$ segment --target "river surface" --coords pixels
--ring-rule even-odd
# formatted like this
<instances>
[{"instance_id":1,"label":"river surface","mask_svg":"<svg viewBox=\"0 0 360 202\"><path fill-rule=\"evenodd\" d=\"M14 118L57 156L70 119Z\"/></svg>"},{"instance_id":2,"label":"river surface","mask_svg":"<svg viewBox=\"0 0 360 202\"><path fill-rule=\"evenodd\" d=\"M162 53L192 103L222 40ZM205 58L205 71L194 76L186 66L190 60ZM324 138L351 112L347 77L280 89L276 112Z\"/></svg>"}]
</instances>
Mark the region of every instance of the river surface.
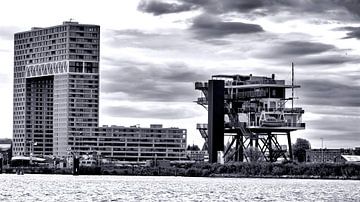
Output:
<instances>
[{"instance_id":1,"label":"river surface","mask_svg":"<svg viewBox=\"0 0 360 202\"><path fill-rule=\"evenodd\" d=\"M204 178L182 177L127 176L82 176L60 175L45 175L27 174L23 175L7 174L0 174L0 201L360 201L360 181L340 180L286 179L228 178Z\"/></svg>"}]
</instances>

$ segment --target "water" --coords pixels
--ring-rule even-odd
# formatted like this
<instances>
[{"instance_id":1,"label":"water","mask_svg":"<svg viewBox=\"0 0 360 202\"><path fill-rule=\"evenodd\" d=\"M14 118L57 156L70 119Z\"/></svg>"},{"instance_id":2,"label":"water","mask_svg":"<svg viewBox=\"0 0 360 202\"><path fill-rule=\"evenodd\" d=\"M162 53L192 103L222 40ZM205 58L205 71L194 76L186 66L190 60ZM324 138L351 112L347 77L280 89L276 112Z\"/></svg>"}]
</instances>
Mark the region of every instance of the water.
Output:
<instances>
[{"instance_id":1,"label":"water","mask_svg":"<svg viewBox=\"0 0 360 202\"><path fill-rule=\"evenodd\" d=\"M284 179L257 179L235 178L202 178L180 177L110 176L73 176L24 174L26 175L2 174L0 177L0 201L360 201L360 181L324 180Z\"/></svg>"}]
</instances>

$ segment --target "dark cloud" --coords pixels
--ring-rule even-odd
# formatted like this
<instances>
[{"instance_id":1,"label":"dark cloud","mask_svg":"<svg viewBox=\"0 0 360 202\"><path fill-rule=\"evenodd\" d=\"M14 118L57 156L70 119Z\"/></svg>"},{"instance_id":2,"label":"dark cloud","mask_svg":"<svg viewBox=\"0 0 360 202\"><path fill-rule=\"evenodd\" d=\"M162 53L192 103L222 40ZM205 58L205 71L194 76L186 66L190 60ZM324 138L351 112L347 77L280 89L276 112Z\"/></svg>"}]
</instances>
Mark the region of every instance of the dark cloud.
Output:
<instances>
[{"instance_id":1,"label":"dark cloud","mask_svg":"<svg viewBox=\"0 0 360 202\"><path fill-rule=\"evenodd\" d=\"M335 46L327 44L310 42L296 41L293 41L289 42L285 42L282 46L275 48L278 50L276 50L279 54L290 55L303 55L316 54L328 51L335 48Z\"/></svg>"},{"instance_id":2,"label":"dark cloud","mask_svg":"<svg viewBox=\"0 0 360 202\"><path fill-rule=\"evenodd\" d=\"M239 1L229 0L220 0L222 1L214 0L199 0L201 1L195 0L180 0L183 2L190 3L202 8L206 11L210 13L224 13L234 11L244 12L248 12L256 9L265 7L265 4L267 4L267 1L259 0L243 0Z\"/></svg>"},{"instance_id":3,"label":"dark cloud","mask_svg":"<svg viewBox=\"0 0 360 202\"><path fill-rule=\"evenodd\" d=\"M309 0L305 1L293 0L223 0L179 0L179 1L187 4L191 4L203 9L207 13L220 14L225 13L236 12L244 14L245 13L251 13L254 15L273 15L282 12L286 12L290 14L303 15L307 15L312 14L317 15L321 14L322 18L331 18L339 20L344 19L354 20L355 19L359 19L360 15L360 2L357 0L329 0L325 1Z\"/></svg>"},{"instance_id":4,"label":"dark cloud","mask_svg":"<svg viewBox=\"0 0 360 202\"><path fill-rule=\"evenodd\" d=\"M103 82L101 86L102 92L107 93L116 94L126 99L144 101L151 101L186 102L190 102L196 99L196 93L194 89L194 82L198 80L204 80L210 76L205 73L203 73L196 69L188 67L187 65L179 63L174 63L162 65L150 64L127 61L119 61L108 59L108 63L112 63L114 67L110 70L101 72Z\"/></svg>"},{"instance_id":5,"label":"dark cloud","mask_svg":"<svg viewBox=\"0 0 360 202\"><path fill-rule=\"evenodd\" d=\"M360 60L360 59L358 56L348 55L345 53L341 55L337 54L335 54L319 55L307 57L297 61L297 64L302 65L314 66L315 65L319 66L328 65L339 65L349 63L358 63Z\"/></svg>"},{"instance_id":6,"label":"dark cloud","mask_svg":"<svg viewBox=\"0 0 360 202\"><path fill-rule=\"evenodd\" d=\"M207 43L218 46L222 46L231 44L231 42L226 40L218 39L211 38L211 39L206 40Z\"/></svg>"},{"instance_id":7,"label":"dark cloud","mask_svg":"<svg viewBox=\"0 0 360 202\"><path fill-rule=\"evenodd\" d=\"M321 118L315 120L311 120L307 122L307 128L313 131L317 131L309 134L310 139L317 139L324 138L324 142L326 142L326 145L329 146L338 147L336 148L343 147L347 148L359 145L355 145L360 141L360 137L358 123L360 121L360 117L350 116L341 116L328 115L324 116L321 116Z\"/></svg>"},{"instance_id":8,"label":"dark cloud","mask_svg":"<svg viewBox=\"0 0 360 202\"><path fill-rule=\"evenodd\" d=\"M360 117L359 115L360 113L360 108L356 106L355 107L343 106L330 106L332 107L326 106L318 106L320 105L313 106L307 105L303 105L304 108L306 108L306 111L310 111L313 113L326 116L334 116L353 117Z\"/></svg>"},{"instance_id":9,"label":"dark cloud","mask_svg":"<svg viewBox=\"0 0 360 202\"><path fill-rule=\"evenodd\" d=\"M189 29L196 33L198 39L217 37L222 37L227 35L236 34L247 34L251 33L264 32L264 31L260 25L255 24L251 24L239 22L226 22L215 16L211 15L200 15L193 20L193 24Z\"/></svg>"},{"instance_id":10,"label":"dark cloud","mask_svg":"<svg viewBox=\"0 0 360 202\"><path fill-rule=\"evenodd\" d=\"M139 3L138 8L138 10L149 13L151 13L154 15L159 15L173 13L177 13L187 11L194 9L195 6L190 4L184 3L168 3L160 1L154 0L143 0Z\"/></svg>"},{"instance_id":11,"label":"dark cloud","mask_svg":"<svg viewBox=\"0 0 360 202\"><path fill-rule=\"evenodd\" d=\"M358 0L332 0L332 3L333 1L335 5L340 6L346 8L346 10L355 15L358 17L360 17L360 1Z\"/></svg>"},{"instance_id":12,"label":"dark cloud","mask_svg":"<svg viewBox=\"0 0 360 202\"><path fill-rule=\"evenodd\" d=\"M277 64L288 64L290 60L296 64L305 68L314 67L318 70L328 68L340 68L340 65L347 64L356 64L360 62L360 58L358 55L350 54L352 50L350 49L340 49L335 46L331 44L322 43L318 42L310 42L303 39L296 41L295 40L287 41L287 39L283 39L281 40L276 40L272 42L267 42L266 44L258 46L254 46L253 50L249 51L249 56L262 59L266 59Z\"/></svg>"},{"instance_id":13,"label":"dark cloud","mask_svg":"<svg viewBox=\"0 0 360 202\"><path fill-rule=\"evenodd\" d=\"M346 83L341 83L342 81L336 82L328 80L325 80L325 78L319 78L318 80L300 80L299 83L301 86L301 90L297 91L303 103L311 105L337 106L341 106L360 107L360 86L356 86ZM323 75L318 75L321 77Z\"/></svg>"},{"instance_id":14,"label":"dark cloud","mask_svg":"<svg viewBox=\"0 0 360 202\"><path fill-rule=\"evenodd\" d=\"M132 29L127 29L125 30L110 30L110 32L106 34L110 37L122 36L126 36L147 37L157 36L161 36L161 34L149 33L144 32L140 30Z\"/></svg>"},{"instance_id":15,"label":"dark cloud","mask_svg":"<svg viewBox=\"0 0 360 202\"><path fill-rule=\"evenodd\" d=\"M337 30L343 30L350 31L346 34L348 35L342 39L346 39L353 38L360 39L360 27L343 27Z\"/></svg>"},{"instance_id":16,"label":"dark cloud","mask_svg":"<svg viewBox=\"0 0 360 202\"><path fill-rule=\"evenodd\" d=\"M194 10L201 10L206 13L211 14L221 14L235 12L242 14L250 14L254 16L271 16L280 13L286 13L290 15L298 15L307 16L311 15L316 16L322 21L314 20L317 18L313 18L314 22L327 23L333 20L344 21L342 20L357 21L360 17L360 0L328 0L324 1L310 0L305 1L293 0L220 0L179 0L175 3L167 3L160 1L142 0L138 7L139 10L157 15Z\"/></svg>"},{"instance_id":17,"label":"dark cloud","mask_svg":"<svg viewBox=\"0 0 360 202\"><path fill-rule=\"evenodd\" d=\"M310 139L313 140L320 140L322 137L324 141L324 147L329 148L348 148L357 147L359 146L358 142L360 141L360 136L358 132L357 131L351 132L346 131L342 130L342 131L322 130L316 130L316 132L315 132L305 136ZM342 123L345 124L346 126L346 123Z\"/></svg>"},{"instance_id":18,"label":"dark cloud","mask_svg":"<svg viewBox=\"0 0 360 202\"><path fill-rule=\"evenodd\" d=\"M170 105L164 103L164 106L162 106L154 107L154 106L146 108L137 107L123 106L115 106L105 107L103 110L104 113L111 116L118 117L141 118L148 117L146 118L167 119L180 119L191 118L199 115L197 112L185 107L176 107L168 106Z\"/></svg>"},{"instance_id":19,"label":"dark cloud","mask_svg":"<svg viewBox=\"0 0 360 202\"><path fill-rule=\"evenodd\" d=\"M311 124L314 129L321 130L327 130L335 132L350 132L354 134L354 135L358 133L359 132L358 127L358 121L360 121L359 117L355 117L337 116L325 116L321 119L317 120L313 120L312 119Z\"/></svg>"},{"instance_id":20,"label":"dark cloud","mask_svg":"<svg viewBox=\"0 0 360 202\"><path fill-rule=\"evenodd\" d=\"M335 46L327 44L315 42L297 41L289 41L287 42L279 42L278 41L279 45L273 45L268 46L268 48L257 51L256 51L255 55L258 56L268 58L276 58L293 57L309 55L318 54L332 50L335 50L336 48Z\"/></svg>"}]
</instances>

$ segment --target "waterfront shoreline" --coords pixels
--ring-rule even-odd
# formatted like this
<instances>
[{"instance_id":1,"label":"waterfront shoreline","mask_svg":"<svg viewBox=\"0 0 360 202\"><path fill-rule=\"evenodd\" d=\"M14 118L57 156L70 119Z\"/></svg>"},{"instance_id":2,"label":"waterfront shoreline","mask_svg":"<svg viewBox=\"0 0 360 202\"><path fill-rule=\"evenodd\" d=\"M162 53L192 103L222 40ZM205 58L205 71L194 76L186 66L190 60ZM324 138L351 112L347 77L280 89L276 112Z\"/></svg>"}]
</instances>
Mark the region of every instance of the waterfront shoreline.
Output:
<instances>
[{"instance_id":1,"label":"waterfront shoreline","mask_svg":"<svg viewBox=\"0 0 360 202\"><path fill-rule=\"evenodd\" d=\"M122 167L113 166L103 167L81 167L79 175L102 175L145 176L176 176L193 177L236 178L268 178L291 179L319 179L354 180L360 180L360 164L306 164L286 163L278 164L262 162L264 163L247 163L237 163L221 165L222 164L210 164L206 163L183 166L178 167L174 166L162 167L138 167L134 166ZM23 170L25 174L51 174L72 175L72 169L68 168L57 169L53 168L37 167L24 167ZM16 169L20 168L4 168L4 173L16 173Z\"/></svg>"},{"instance_id":2,"label":"waterfront shoreline","mask_svg":"<svg viewBox=\"0 0 360 202\"><path fill-rule=\"evenodd\" d=\"M360 180L360 176L358 177L353 177L347 178L349 177L331 176L322 177L320 176L281 176L246 176L227 174L217 174L213 176L209 176L209 177L220 178L247 178L252 179L250 178L263 179L307 179L312 180L310 179L323 180L356 180L356 181Z\"/></svg>"},{"instance_id":3,"label":"waterfront shoreline","mask_svg":"<svg viewBox=\"0 0 360 202\"><path fill-rule=\"evenodd\" d=\"M351 180L358 181L360 180L360 176L358 177L351 177L329 176L325 177L317 176L248 176L229 174L217 174L210 176L200 176L168 175L139 175L125 174L127 175L121 174L79 174L82 176L142 176L163 177L185 177L206 178L229 178L234 179L238 178L245 179L292 179L313 180ZM69 176L74 174L70 173L24 173L27 175L65 175ZM8 175L16 175L15 171L10 173L3 173L1 174ZM78 175L74 175L75 176L80 176Z\"/></svg>"}]
</instances>

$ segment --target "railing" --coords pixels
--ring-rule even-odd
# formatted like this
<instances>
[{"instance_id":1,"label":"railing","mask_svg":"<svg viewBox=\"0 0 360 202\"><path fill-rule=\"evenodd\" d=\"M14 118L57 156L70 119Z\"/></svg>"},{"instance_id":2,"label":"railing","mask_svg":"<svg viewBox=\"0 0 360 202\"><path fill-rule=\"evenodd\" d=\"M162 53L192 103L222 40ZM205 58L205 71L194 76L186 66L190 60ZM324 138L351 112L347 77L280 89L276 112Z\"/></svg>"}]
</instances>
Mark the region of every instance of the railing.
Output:
<instances>
[{"instance_id":1,"label":"railing","mask_svg":"<svg viewBox=\"0 0 360 202\"><path fill-rule=\"evenodd\" d=\"M267 92L263 90L259 91L255 91L241 92L236 93L235 96L237 98L249 98L264 97L267 95Z\"/></svg>"},{"instance_id":2,"label":"railing","mask_svg":"<svg viewBox=\"0 0 360 202\"><path fill-rule=\"evenodd\" d=\"M207 104L208 102L206 98L207 97L200 97L197 99L197 103L200 104Z\"/></svg>"},{"instance_id":3,"label":"railing","mask_svg":"<svg viewBox=\"0 0 360 202\"><path fill-rule=\"evenodd\" d=\"M199 89L208 88L208 83L206 82L195 82L195 89Z\"/></svg>"},{"instance_id":4,"label":"railing","mask_svg":"<svg viewBox=\"0 0 360 202\"><path fill-rule=\"evenodd\" d=\"M237 112L240 113L257 112L263 112L261 111L268 112L278 112L289 113L300 114L304 113L304 110L301 108L292 108L294 109L288 108L267 108L266 110L262 107L247 107L243 108L238 108Z\"/></svg>"},{"instance_id":5,"label":"railing","mask_svg":"<svg viewBox=\"0 0 360 202\"><path fill-rule=\"evenodd\" d=\"M304 110L301 108L284 108L284 113L304 113Z\"/></svg>"},{"instance_id":6,"label":"railing","mask_svg":"<svg viewBox=\"0 0 360 202\"><path fill-rule=\"evenodd\" d=\"M203 124L199 123L197 125L197 129L207 129L208 128L208 124L201 123Z\"/></svg>"},{"instance_id":7,"label":"railing","mask_svg":"<svg viewBox=\"0 0 360 202\"><path fill-rule=\"evenodd\" d=\"M225 84L225 86L230 86L228 87L233 86L237 86L244 85L244 81L226 81Z\"/></svg>"},{"instance_id":8,"label":"railing","mask_svg":"<svg viewBox=\"0 0 360 202\"><path fill-rule=\"evenodd\" d=\"M285 123L285 127L292 127L305 128L305 123Z\"/></svg>"},{"instance_id":9,"label":"railing","mask_svg":"<svg viewBox=\"0 0 360 202\"><path fill-rule=\"evenodd\" d=\"M292 127L301 128L305 128L306 124L304 123L282 123L281 126L277 126L280 127ZM263 127L262 125L256 124L254 123L256 122L250 122L249 125L251 127ZM267 125L266 127L268 127Z\"/></svg>"},{"instance_id":10,"label":"railing","mask_svg":"<svg viewBox=\"0 0 360 202\"><path fill-rule=\"evenodd\" d=\"M257 108L255 107L247 107L245 108L238 108L238 111L236 112L241 113L256 112L257 112Z\"/></svg>"}]
</instances>

